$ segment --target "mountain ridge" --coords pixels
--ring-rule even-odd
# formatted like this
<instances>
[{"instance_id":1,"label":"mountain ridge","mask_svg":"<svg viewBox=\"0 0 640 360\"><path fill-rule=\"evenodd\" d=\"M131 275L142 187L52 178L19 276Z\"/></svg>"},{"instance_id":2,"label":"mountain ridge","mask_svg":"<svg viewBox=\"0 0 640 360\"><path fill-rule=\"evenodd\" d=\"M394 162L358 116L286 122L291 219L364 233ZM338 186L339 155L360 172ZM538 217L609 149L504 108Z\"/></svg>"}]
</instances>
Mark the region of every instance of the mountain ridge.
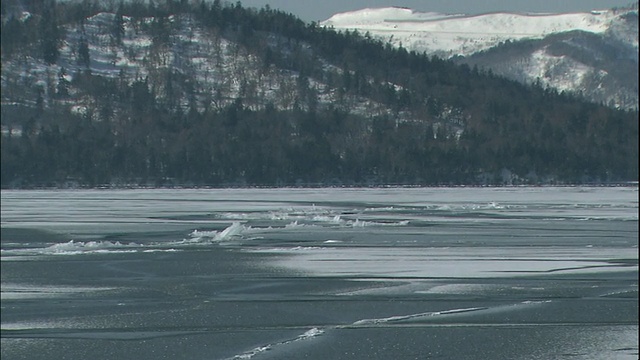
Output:
<instances>
[{"instance_id":1,"label":"mountain ridge","mask_svg":"<svg viewBox=\"0 0 640 360\"><path fill-rule=\"evenodd\" d=\"M638 53L637 3L630 7L578 13L546 14L531 13L523 14L501 12L475 15L452 15L418 12L408 9L399 10L392 8L365 9L335 15L320 24L339 30L357 30L396 46L411 50L453 59L458 63L465 63L471 66L477 65L501 75L525 83L532 83L539 81L545 86L581 94L594 101L621 108L638 109L638 81L629 83L629 79L638 79L637 54L635 58L635 68L618 76L609 76L602 67L586 66L591 73L589 81L583 81L580 73L584 67L580 60L567 55L561 59L544 51L536 54L523 52L522 57L527 57L529 62L536 62L538 67L557 68L569 73L573 72L572 67L577 67L576 74L557 79L542 76L536 71L526 75L526 67L519 66L518 62L499 65L492 64L482 58L482 53L495 50L505 43L549 39L555 35L571 31L581 31L600 36L599 40L614 46L616 52L628 51ZM598 73L604 73L606 78L599 82ZM567 80L572 76L575 80ZM561 70L551 70L557 73Z\"/></svg>"}]
</instances>

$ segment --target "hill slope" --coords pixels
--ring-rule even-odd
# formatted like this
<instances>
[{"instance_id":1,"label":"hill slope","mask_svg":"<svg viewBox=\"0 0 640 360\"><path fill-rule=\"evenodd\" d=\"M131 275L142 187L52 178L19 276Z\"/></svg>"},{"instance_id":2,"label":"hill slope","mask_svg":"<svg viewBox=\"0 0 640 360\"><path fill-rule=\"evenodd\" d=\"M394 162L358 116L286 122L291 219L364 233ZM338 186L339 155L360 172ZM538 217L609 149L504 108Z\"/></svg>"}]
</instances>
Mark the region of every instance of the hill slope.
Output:
<instances>
[{"instance_id":1,"label":"hill slope","mask_svg":"<svg viewBox=\"0 0 640 360\"><path fill-rule=\"evenodd\" d=\"M2 187L82 185L262 185L479 184L624 181L637 179L638 133L637 113L610 109L538 86L525 86L467 66L391 46L350 32L338 33L270 9L246 9L239 5L169 2L159 7L126 2L116 8L50 1L24 9L3 4L2 39Z\"/></svg>"}]
</instances>

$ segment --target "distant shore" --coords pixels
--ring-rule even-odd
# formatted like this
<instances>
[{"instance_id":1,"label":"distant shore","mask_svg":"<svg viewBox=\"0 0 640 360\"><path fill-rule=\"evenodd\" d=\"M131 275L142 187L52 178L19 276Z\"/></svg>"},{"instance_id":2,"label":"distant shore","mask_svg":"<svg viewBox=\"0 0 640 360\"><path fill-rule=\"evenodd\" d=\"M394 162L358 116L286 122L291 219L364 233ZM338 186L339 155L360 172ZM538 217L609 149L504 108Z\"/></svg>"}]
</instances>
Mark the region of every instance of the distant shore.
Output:
<instances>
[{"instance_id":1,"label":"distant shore","mask_svg":"<svg viewBox=\"0 0 640 360\"><path fill-rule=\"evenodd\" d=\"M315 189L322 188L462 188L466 187L489 188L532 187L638 187L639 181L618 181L616 182L593 182L583 183L557 182L530 184L363 184L310 183L298 184L264 185L256 185L237 183L228 183L217 185L183 185L179 184L151 185L127 184L105 184L101 185L63 184L49 186L39 185L30 185L11 187L2 187L0 190L72 190L76 189L81 190L101 190L106 189L110 190L127 189L255 189L268 189L289 188L296 189L311 188Z\"/></svg>"}]
</instances>

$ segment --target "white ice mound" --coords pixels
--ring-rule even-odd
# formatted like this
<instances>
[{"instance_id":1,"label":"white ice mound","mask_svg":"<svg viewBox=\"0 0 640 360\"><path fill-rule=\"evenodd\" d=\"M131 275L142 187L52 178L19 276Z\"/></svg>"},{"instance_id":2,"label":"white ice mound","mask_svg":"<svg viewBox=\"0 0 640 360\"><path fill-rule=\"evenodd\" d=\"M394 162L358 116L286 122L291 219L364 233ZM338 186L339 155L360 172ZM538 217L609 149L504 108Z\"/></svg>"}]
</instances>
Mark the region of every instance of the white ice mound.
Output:
<instances>
[{"instance_id":1,"label":"white ice mound","mask_svg":"<svg viewBox=\"0 0 640 360\"><path fill-rule=\"evenodd\" d=\"M380 226L406 226L409 224L409 220L405 220L397 222L380 222L368 221L364 221L357 219L355 221L351 221L347 222L347 226L356 227Z\"/></svg>"},{"instance_id":2,"label":"white ice mound","mask_svg":"<svg viewBox=\"0 0 640 360\"><path fill-rule=\"evenodd\" d=\"M305 334L300 335L296 340L302 340L318 336L324 333L324 330L317 328L313 328L303 333Z\"/></svg>"},{"instance_id":3,"label":"white ice mound","mask_svg":"<svg viewBox=\"0 0 640 360\"><path fill-rule=\"evenodd\" d=\"M129 250L126 248L138 248L140 245L134 243L128 244L123 244L119 242L103 241L97 241L79 242L72 240L65 243L60 243L52 245L44 249L41 249L40 253L45 254L59 254L64 255L84 253L116 252L130 252L136 250Z\"/></svg>"},{"instance_id":4,"label":"white ice mound","mask_svg":"<svg viewBox=\"0 0 640 360\"><path fill-rule=\"evenodd\" d=\"M243 231L245 228L242 224L238 222L234 222L234 223L225 229L217 236L217 240L226 240L235 237L241 236Z\"/></svg>"},{"instance_id":5,"label":"white ice mound","mask_svg":"<svg viewBox=\"0 0 640 360\"><path fill-rule=\"evenodd\" d=\"M357 227L380 226L405 226L409 224L409 220L405 220L397 222L384 222L366 221L358 219L352 220L346 220L342 219L340 215L336 215L332 217L330 216L316 216L312 218L313 221L318 222L339 225L345 227Z\"/></svg>"},{"instance_id":6,"label":"white ice mound","mask_svg":"<svg viewBox=\"0 0 640 360\"><path fill-rule=\"evenodd\" d=\"M233 222L232 224L220 232L216 231L204 231L194 230L190 235L192 239L200 241L200 240L221 241L228 241L237 238L241 237L243 233L247 228L239 222Z\"/></svg>"}]
</instances>

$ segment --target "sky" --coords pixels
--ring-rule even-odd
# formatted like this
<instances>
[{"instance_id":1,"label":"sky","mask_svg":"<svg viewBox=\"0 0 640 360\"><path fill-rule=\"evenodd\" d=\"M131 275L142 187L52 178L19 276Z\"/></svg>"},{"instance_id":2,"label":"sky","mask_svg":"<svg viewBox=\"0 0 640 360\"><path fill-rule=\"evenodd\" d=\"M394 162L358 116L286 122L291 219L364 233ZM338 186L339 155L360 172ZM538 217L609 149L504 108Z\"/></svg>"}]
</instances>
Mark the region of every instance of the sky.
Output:
<instances>
[{"instance_id":1,"label":"sky","mask_svg":"<svg viewBox=\"0 0 640 360\"><path fill-rule=\"evenodd\" d=\"M462 14L473 15L491 12L527 12L548 13L581 12L593 10L602 10L614 7L622 7L636 1L629 0L498 0L241 0L242 6L261 8L267 4L273 9L278 9L295 15L307 22L325 20L337 13L367 8L398 6L405 7L423 12L436 12L446 14ZM229 2L235 4L235 0Z\"/></svg>"}]
</instances>

